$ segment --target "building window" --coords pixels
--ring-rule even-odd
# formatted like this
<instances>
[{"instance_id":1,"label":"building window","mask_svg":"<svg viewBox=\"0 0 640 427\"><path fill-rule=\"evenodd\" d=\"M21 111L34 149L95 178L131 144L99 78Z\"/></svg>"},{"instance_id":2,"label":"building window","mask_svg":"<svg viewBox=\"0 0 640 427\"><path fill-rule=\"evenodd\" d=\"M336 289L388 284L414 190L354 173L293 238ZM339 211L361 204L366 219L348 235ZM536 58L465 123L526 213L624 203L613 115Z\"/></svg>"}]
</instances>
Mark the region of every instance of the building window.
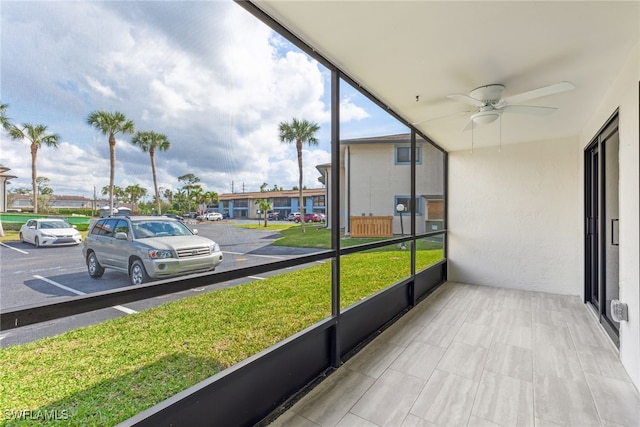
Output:
<instances>
[{"instance_id":1,"label":"building window","mask_svg":"<svg viewBox=\"0 0 640 427\"><path fill-rule=\"evenodd\" d=\"M325 200L325 196L323 195L319 195L321 196L314 196L312 197L313 201L313 206L316 207L322 207L326 206Z\"/></svg>"},{"instance_id":2,"label":"building window","mask_svg":"<svg viewBox=\"0 0 640 427\"><path fill-rule=\"evenodd\" d=\"M395 145L395 165L411 165L411 149L410 145ZM421 147L417 146L416 149L416 164L421 164Z\"/></svg>"},{"instance_id":3,"label":"building window","mask_svg":"<svg viewBox=\"0 0 640 427\"><path fill-rule=\"evenodd\" d=\"M420 202L420 198L416 197L414 203L411 203L411 199L410 196L394 196L394 203L393 207L394 215L398 216L400 215L396 208L399 204L404 204L404 209L403 214L409 214L413 213L415 208L415 213L418 217L422 215L422 207Z\"/></svg>"},{"instance_id":4,"label":"building window","mask_svg":"<svg viewBox=\"0 0 640 427\"><path fill-rule=\"evenodd\" d=\"M277 197L273 199L273 203L274 207L289 207L291 206L291 202L290 198L286 197Z\"/></svg>"}]
</instances>

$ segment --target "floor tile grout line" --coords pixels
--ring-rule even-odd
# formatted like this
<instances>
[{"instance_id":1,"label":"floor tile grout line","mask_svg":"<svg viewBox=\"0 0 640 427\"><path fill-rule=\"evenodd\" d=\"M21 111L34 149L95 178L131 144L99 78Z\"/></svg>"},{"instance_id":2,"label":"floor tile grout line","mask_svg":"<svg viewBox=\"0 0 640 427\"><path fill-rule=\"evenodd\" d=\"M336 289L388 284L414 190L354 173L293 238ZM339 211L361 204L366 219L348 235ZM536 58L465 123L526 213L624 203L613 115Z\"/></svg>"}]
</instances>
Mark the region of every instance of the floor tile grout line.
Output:
<instances>
[{"instance_id":1,"label":"floor tile grout line","mask_svg":"<svg viewBox=\"0 0 640 427\"><path fill-rule=\"evenodd\" d=\"M576 344L576 339L572 330L568 326L568 321L567 325L572 342L574 346L583 375L588 388L592 403L596 411L599 420L601 425L604 425L604 420L601 413L600 409L599 409L596 401L596 397L593 390L590 382L587 377L587 373L584 368L585 368L583 361L578 352Z\"/></svg>"},{"instance_id":2,"label":"floor tile grout line","mask_svg":"<svg viewBox=\"0 0 640 427\"><path fill-rule=\"evenodd\" d=\"M342 421L347 414L351 414L360 418L363 418L352 412L353 408L359 403L369 390L371 390L378 382L381 377L389 370L402 373L402 374L425 380L424 384L420 391L412 402L409 410L404 418L411 414L411 411L421 393L423 392L437 368L437 364L431 373L426 379L396 370L391 367L396 360L406 351L409 346L397 346L404 348L389 364L378 378L373 378L374 380L370 386L366 389L348 410L344 416L339 420ZM433 321L429 321L428 324L423 326L422 330L424 330ZM411 340L411 344L416 342L414 336ZM438 362L439 363L446 352L441 355ZM375 424L372 420L366 419L368 421ZM440 313L442 309L437 309L438 313ZM389 342L386 339L385 342ZM397 344L389 343L395 345Z\"/></svg>"}]
</instances>

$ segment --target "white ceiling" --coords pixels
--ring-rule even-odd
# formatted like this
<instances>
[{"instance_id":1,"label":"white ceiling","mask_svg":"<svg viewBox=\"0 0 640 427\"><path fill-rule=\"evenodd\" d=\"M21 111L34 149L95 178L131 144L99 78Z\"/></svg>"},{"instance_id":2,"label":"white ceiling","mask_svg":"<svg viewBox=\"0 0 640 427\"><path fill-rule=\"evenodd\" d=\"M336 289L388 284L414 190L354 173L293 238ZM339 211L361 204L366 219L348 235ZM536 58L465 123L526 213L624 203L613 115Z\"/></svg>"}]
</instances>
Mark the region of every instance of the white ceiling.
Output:
<instances>
[{"instance_id":1,"label":"white ceiling","mask_svg":"<svg viewBox=\"0 0 640 427\"><path fill-rule=\"evenodd\" d=\"M476 87L496 83L505 85L504 97L562 81L571 81L577 89L529 101L524 104L557 107L559 111L549 116L504 114L502 121L502 144L518 143L576 136L597 107L620 67L640 41L640 1L377 1L293 1L267 0L254 3L368 90L402 117L449 151L470 149L471 131L461 132L470 115L458 113L471 110L468 105L446 98L450 94L467 94ZM474 129L474 146L498 145L500 137L500 120Z\"/></svg>"}]
</instances>

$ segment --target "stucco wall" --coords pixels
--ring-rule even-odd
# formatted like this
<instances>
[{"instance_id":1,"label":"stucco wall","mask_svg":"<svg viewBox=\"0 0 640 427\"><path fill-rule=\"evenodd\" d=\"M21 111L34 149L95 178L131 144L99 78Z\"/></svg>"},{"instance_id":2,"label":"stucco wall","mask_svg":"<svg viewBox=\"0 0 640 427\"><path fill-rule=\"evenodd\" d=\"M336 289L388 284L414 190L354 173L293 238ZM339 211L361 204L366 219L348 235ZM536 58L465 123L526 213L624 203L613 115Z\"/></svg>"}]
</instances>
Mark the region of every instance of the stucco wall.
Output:
<instances>
[{"instance_id":1,"label":"stucco wall","mask_svg":"<svg viewBox=\"0 0 640 427\"><path fill-rule=\"evenodd\" d=\"M411 195L410 174L411 170L409 165L396 165L394 156L395 144L358 144L350 147L346 155L350 156L345 167L349 171L350 183L348 191L349 209L352 216L370 215L377 216L386 216L393 215L393 234L399 234L402 229L399 216L395 215L395 209L394 196L407 196ZM426 202L421 196L443 195L443 155L435 148L426 144L420 144L421 154L421 163L416 166L416 192L421 204L421 211L416 220L416 232L421 233L426 230L425 225L427 207ZM408 233L410 222L409 218L405 216L404 220L404 230Z\"/></svg>"},{"instance_id":2,"label":"stucco wall","mask_svg":"<svg viewBox=\"0 0 640 427\"><path fill-rule=\"evenodd\" d=\"M639 119L640 44L629 58L627 63L621 68L619 76L613 84L592 118L587 124L580 140L581 149L593 137L615 110L619 107L619 133L620 141L619 162L620 182L619 186L620 232L619 260L620 266L619 276L620 300L629 305L629 321L620 323L620 356L624 366L637 387L640 388L640 252L640 193L639 182L640 178L639 151L640 132Z\"/></svg>"},{"instance_id":3,"label":"stucco wall","mask_svg":"<svg viewBox=\"0 0 640 427\"><path fill-rule=\"evenodd\" d=\"M581 199L579 193L579 162L581 155L575 138L561 140L503 146L500 152L496 147L449 153L449 278L455 281L520 289L578 295L582 294L581 269Z\"/></svg>"}]
</instances>

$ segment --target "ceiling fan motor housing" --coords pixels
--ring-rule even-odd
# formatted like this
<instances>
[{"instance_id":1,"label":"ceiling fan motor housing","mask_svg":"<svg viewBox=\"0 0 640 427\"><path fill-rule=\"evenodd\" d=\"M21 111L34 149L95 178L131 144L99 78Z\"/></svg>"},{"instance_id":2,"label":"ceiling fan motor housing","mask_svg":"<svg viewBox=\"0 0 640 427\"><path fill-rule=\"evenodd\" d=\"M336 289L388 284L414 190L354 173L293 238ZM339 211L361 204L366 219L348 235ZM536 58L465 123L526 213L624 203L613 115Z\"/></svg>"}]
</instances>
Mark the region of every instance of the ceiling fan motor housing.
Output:
<instances>
[{"instance_id":1,"label":"ceiling fan motor housing","mask_svg":"<svg viewBox=\"0 0 640 427\"><path fill-rule=\"evenodd\" d=\"M479 87L470 92L469 96L475 99L483 102L487 104L491 104L499 101L506 86L499 84L492 84Z\"/></svg>"}]
</instances>

